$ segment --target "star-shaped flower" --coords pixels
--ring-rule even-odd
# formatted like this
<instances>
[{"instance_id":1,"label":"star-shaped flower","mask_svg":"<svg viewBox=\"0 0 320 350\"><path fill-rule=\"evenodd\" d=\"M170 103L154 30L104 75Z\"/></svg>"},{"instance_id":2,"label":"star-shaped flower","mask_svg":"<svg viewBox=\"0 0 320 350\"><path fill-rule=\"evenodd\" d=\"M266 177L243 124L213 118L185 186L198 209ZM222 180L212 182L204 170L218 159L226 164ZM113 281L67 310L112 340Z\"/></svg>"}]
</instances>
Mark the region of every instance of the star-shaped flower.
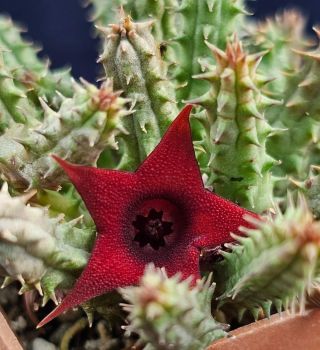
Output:
<instances>
[{"instance_id":1,"label":"star-shaped flower","mask_svg":"<svg viewBox=\"0 0 320 350\"><path fill-rule=\"evenodd\" d=\"M181 112L172 124L157 147L134 173L114 170L108 170L70 164L56 157L55 158L63 168L81 195L96 224L98 235L92 254L87 266L73 288L58 307L49 314L38 326L42 326L66 310L90 299L119 287L136 284L142 275L146 264L153 262L156 266L164 267L169 275L173 275L180 271L184 279L192 274L195 279L200 278L199 265L199 257L202 248L216 246L232 240L229 232L238 232L238 226L249 226L243 217L248 211L216 195L205 189L194 153L189 122L189 116L192 108L189 104Z\"/></svg>"}]
</instances>

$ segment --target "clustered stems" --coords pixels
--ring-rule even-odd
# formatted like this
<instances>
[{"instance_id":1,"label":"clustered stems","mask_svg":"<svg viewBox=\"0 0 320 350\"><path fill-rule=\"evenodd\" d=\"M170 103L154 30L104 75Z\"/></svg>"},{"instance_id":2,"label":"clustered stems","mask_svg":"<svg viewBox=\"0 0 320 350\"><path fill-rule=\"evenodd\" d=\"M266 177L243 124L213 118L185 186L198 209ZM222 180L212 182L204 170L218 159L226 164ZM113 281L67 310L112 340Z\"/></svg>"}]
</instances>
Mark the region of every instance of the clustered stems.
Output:
<instances>
[{"instance_id":1,"label":"clustered stems","mask_svg":"<svg viewBox=\"0 0 320 350\"><path fill-rule=\"evenodd\" d=\"M320 150L319 146L320 124L319 90L320 86L320 49L306 33L306 20L297 10L286 10L262 21L250 16L249 5L239 0L88 0L89 10L101 43L99 60L103 77L99 84L73 79L68 69L55 70L37 55L38 49L22 38L20 28L5 16L0 16L0 242L0 273L3 278L2 289L17 280L21 285L20 294L33 290L42 305L64 301L43 324L71 306L81 305L92 325L97 314L115 328L126 318L127 325L119 340L112 339L114 329L100 331L107 346L125 346L139 338L138 343L146 349L204 350L213 340L227 336L228 323L241 325L285 309L303 312L305 307L318 306L320 249ZM87 326L87 321L80 317L62 338L63 349L72 348L72 339ZM199 269L199 256L206 261L206 271ZM179 112L188 103L194 105L189 125L190 105ZM314 28L315 36L320 37L320 28Z\"/></svg>"}]
</instances>

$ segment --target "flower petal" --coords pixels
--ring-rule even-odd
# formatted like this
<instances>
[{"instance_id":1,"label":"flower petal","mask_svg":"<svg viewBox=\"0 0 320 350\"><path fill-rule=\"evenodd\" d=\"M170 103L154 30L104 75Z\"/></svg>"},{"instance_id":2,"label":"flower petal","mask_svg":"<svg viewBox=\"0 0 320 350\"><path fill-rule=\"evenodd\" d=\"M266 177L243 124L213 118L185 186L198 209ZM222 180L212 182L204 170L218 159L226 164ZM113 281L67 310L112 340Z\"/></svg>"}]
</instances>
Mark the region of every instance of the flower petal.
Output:
<instances>
[{"instance_id":1,"label":"flower petal","mask_svg":"<svg viewBox=\"0 0 320 350\"><path fill-rule=\"evenodd\" d=\"M98 232L105 231L110 228L110 224L119 218L119 211L123 210L123 206L128 205L135 193L137 179L134 173L120 171L101 169L91 167L75 165L67 162L56 156L52 156L61 166L67 174L71 181L79 192L95 222Z\"/></svg>"},{"instance_id":2,"label":"flower petal","mask_svg":"<svg viewBox=\"0 0 320 350\"><path fill-rule=\"evenodd\" d=\"M44 325L62 312L87 300L116 288L137 283L142 275L146 264L153 262L159 267L165 267L169 275L173 275L180 271L184 279L193 274L193 280L200 277L199 266L200 248L205 247L213 247L232 240L230 232L237 233L239 225L250 226L243 217L248 211L204 189L199 168L194 153L189 122L189 117L192 106L185 107L170 127L160 143L135 173L131 173L73 165L58 158L54 157L64 169L84 200L97 226L99 234L88 264L73 288L60 305L38 325ZM169 243L154 250L146 245L143 249L134 237L134 223L142 214L134 211L141 206L141 201L156 203L168 202L172 206L177 207L179 218L172 214L178 228L176 232L178 234L170 244L170 234L163 239Z\"/></svg>"},{"instance_id":3,"label":"flower petal","mask_svg":"<svg viewBox=\"0 0 320 350\"><path fill-rule=\"evenodd\" d=\"M167 186L169 189L173 187L182 185L185 190L192 189L200 186L203 187L203 184L199 168L195 156L192 140L189 119L192 105L187 105L180 113L174 121L156 148L136 171L136 174L145 181L145 186L149 186L155 188Z\"/></svg>"},{"instance_id":4,"label":"flower petal","mask_svg":"<svg viewBox=\"0 0 320 350\"><path fill-rule=\"evenodd\" d=\"M135 257L134 252L128 251L129 248L125 246L125 243L120 241L116 233L107 232L108 234L101 233L98 238L87 266L78 279L72 289L63 300L61 304L58 306L37 325L41 327L68 309L77 306L90 299L112 290L120 286L132 285L137 283L144 270L146 262Z\"/></svg>"},{"instance_id":5,"label":"flower petal","mask_svg":"<svg viewBox=\"0 0 320 350\"><path fill-rule=\"evenodd\" d=\"M106 234L102 233L98 238L90 259L87 266L71 290L63 300L61 304L57 307L38 324L38 328L43 326L62 313L70 308L77 306L92 298L100 295L119 287L137 284L144 271L145 266L150 262L154 262L157 267L164 267L170 277L180 271L183 279L192 276L194 282L200 277L199 266L199 250L192 246L185 247L181 244L175 252L177 254L170 254L165 260L162 254L156 254L145 257L135 254L135 249L118 240L118 235Z\"/></svg>"},{"instance_id":6,"label":"flower petal","mask_svg":"<svg viewBox=\"0 0 320 350\"><path fill-rule=\"evenodd\" d=\"M198 237L194 240L194 245L200 248L217 246L224 243L233 241L233 240L229 233L239 233L238 228L241 226L250 227L251 225L245 220L244 216L249 215L258 218L259 216L225 199L220 197L209 191L206 189L200 201L198 197L195 198L197 208L196 215L194 215L193 222L195 233Z\"/></svg>"}]
</instances>

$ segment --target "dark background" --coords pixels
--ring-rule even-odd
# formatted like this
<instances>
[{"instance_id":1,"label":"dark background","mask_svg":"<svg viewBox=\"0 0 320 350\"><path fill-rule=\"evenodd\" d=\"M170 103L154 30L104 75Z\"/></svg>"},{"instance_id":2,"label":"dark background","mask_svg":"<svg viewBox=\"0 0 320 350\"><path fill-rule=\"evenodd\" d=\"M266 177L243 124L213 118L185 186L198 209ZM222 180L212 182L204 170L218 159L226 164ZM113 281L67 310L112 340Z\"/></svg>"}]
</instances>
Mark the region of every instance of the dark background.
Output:
<instances>
[{"instance_id":1,"label":"dark background","mask_svg":"<svg viewBox=\"0 0 320 350\"><path fill-rule=\"evenodd\" d=\"M97 47L97 41L93 39L93 31L92 26L87 20L89 15L89 11L81 5L81 0L0 0L0 12L9 14L15 20L25 25L28 29L28 37L43 47L42 55L46 55L50 57L53 67L59 67L71 64L74 77L81 76L93 82L97 75L98 67L95 63L98 54ZM313 24L320 23L320 4L319 0L257 0L255 1L248 1L248 6L258 17L262 18L273 13L278 10L290 6L299 8L309 17L309 31Z\"/></svg>"}]
</instances>

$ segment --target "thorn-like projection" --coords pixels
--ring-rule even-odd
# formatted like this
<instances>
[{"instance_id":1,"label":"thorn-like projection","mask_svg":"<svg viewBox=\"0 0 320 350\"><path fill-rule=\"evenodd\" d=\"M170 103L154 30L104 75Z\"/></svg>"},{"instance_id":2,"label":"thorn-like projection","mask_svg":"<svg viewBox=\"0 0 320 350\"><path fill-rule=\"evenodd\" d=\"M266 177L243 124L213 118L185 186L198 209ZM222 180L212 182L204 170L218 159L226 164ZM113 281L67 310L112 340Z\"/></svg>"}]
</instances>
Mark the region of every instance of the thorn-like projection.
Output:
<instances>
[{"instance_id":1,"label":"thorn-like projection","mask_svg":"<svg viewBox=\"0 0 320 350\"><path fill-rule=\"evenodd\" d=\"M39 206L33 207L27 202L36 191L21 196L13 197L9 194L7 184L3 184L0 193L0 268L7 275L1 287L5 287L15 280L19 281L21 285L19 292L21 294L33 289L37 290L45 303L50 298L56 301L55 290L61 286L64 287L73 283L74 279L86 264L88 259L88 241L92 242L94 234L92 230L81 228L80 218L67 222L62 219L61 214L53 218L49 217L48 209ZM59 199L59 211L63 208L64 202Z\"/></svg>"},{"instance_id":2,"label":"thorn-like projection","mask_svg":"<svg viewBox=\"0 0 320 350\"><path fill-rule=\"evenodd\" d=\"M109 147L109 141L114 142L115 137L125 130L121 125L118 129L119 121L122 117L126 118L132 112L127 98L122 98L118 91L114 91L111 79L104 81L99 89L81 78L81 84L73 81L74 94L72 98L61 96L60 106L58 110L54 110L51 106L41 98L39 100L44 120L35 122L34 126L24 127L16 124L8 128L0 138L0 155L3 175L10 181L10 185L16 189L29 191L35 188L55 188L62 182L66 180L61 170L49 155L53 153L70 160L90 165L94 164L102 151ZM25 195L25 200L28 201L33 192ZM11 144L9 148L5 145ZM91 148L89 153L87 147Z\"/></svg>"},{"instance_id":3,"label":"thorn-like projection","mask_svg":"<svg viewBox=\"0 0 320 350\"><path fill-rule=\"evenodd\" d=\"M226 325L220 323L214 320L211 315L211 303L215 286L211 281L211 274L207 280L199 280L196 286L191 289L189 280L182 281L179 275L168 278L165 270L149 265L146 269L139 286L123 288L119 291L129 304L121 304L124 310L129 313L128 319L131 323L123 328L127 334L134 332L140 336L141 340L158 349L159 339L163 339L162 344L163 349L168 349L174 347L178 349L204 349L215 340L226 336Z\"/></svg>"},{"instance_id":4,"label":"thorn-like projection","mask_svg":"<svg viewBox=\"0 0 320 350\"><path fill-rule=\"evenodd\" d=\"M245 12L243 5L242 0L236 0L232 1L226 0L216 0L196 1L182 0L179 5L176 11L182 19L181 24L177 31L173 46L175 59L178 63L173 70L173 75L181 87L177 92L179 100L189 100L206 92L208 88L208 84L202 80L189 79L192 76L197 76L202 73L208 62L212 65L214 61L211 58L210 51L214 51L220 63L224 60L227 40L233 33L239 31L239 24L242 22L240 18ZM217 23L224 23L222 24L217 31ZM191 50L191 43L194 43ZM208 61L204 65L203 61Z\"/></svg>"},{"instance_id":5,"label":"thorn-like projection","mask_svg":"<svg viewBox=\"0 0 320 350\"><path fill-rule=\"evenodd\" d=\"M6 287L15 281L15 279L11 277L7 276L6 276L1 286L1 290L2 289Z\"/></svg>"},{"instance_id":6,"label":"thorn-like projection","mask_svg":"<svg viewBox=\"0 0 320 350\"><path fill-rule=\"evenodd\" d=\"M35 288L38 292L40 296L43 296L43 292L40 281L39 281L34 284Z\"/></svg>"},{"instance_id":7,"label":"thorn-like projection","mask_svg":"<svg viewBox=\"0 0 320 350\"><path fill-rule=\"evenodd\" d=\"M310 41L305 37L306 27L306 20L297 10L287 10L268 20L247 26L250 39L249 46L251 50L262 50L268 47L269 51L259 66L259 70L266 75L277 78L268 84L268 97L279 96L283 99L283 105L276 106L269 111L268 116L269 123L277 128L287 129L287 131L280 134L271 134L267 144L268 153L273 157L281 160L281 164L276 171L277 176L283 176L287 174L295 178L302 179L307 176L310 163L309 151L318 131L318 100L316 96L318 91L317 82L319 74L319 49L310 51ZM285 190L279 187L278 192L284 194Z\"/></svg>"},{"instance_id":8,"label":"thorn-like projection","mask_svg":"<svg viewBox=\"0 0 320 350\"><path fill-rule=\"evenodd\" d=\"M17 237L8 230L10 229L3 229L0 233L0 239L1 239L8 242L12 243L16 243L17 241Z\"/></svg>"},{"instance_id":9,"label":"thorn-like projection","mask_svg":"<svg viewBox=\"0 0 320 350\"><path fill-rule=\"evenodd\" d=\"M207 67L208 71L197 77L206 80L211 84L211 89L203 95L191 101L206 108L207 118L200 121L206 130L210 127L210 133L206 132L206 139L204 145L208 158L202 156L201 163L204 172L209 172L209 185L213 186L215 192L252 210L262 212L272 205L270 201L273 196L273 179L270 175L270 168L276 162L269 157L266 151L266 142L273 130L264 116L266 108L279 102L278 101L265 97L257 81L257 67L266 51L252 55L246 54L241 43L236 36L228 43L225 51L221 50L217 46L207 43L215 58L216 65Z\"/></svg>"},{"instance_id":10,"label":"thorn-like projection","mask_svg":"<svg viewBox=\"0 0 320 350\"><path fill-rule=\"evenodd\" d=\"M250 222L254 221L256 229L241 229L247 235L240 237L233 234L233 238L240 243L231 247L231 252L223 253L225 259L215 266L215 276L217 276L218 296L218 307L224 310L235 310L241 318L246 310L257 320L262 309L267 318L270 314L271 306L274 305L279 312L290 307L289 300L291 304L292 311L300 304L300 311L304 310L306 297L312 287L312 282L316 277L319 264L320 240L320 227L319 222L315 221L307 206L306 201L301 195L296 202L289 195L286 212L282 214L279 209L273 217L267 217L259 222L254 218L250 218Z\"/></svg>"},{"instance_id":11,"label":"thorn-like projection","mask_svg":"<svg viewBox=\"0 0 320 350\"><path fill-rule=\"evenodd\" d=\"M128 133L120 138L125 146L126 151L120 162L119 168L125 170L134 170L151 152L155 147L178 111L175 101L174 83L167 77L167 65L162 59L158 46L151 33L152 22L134 22L131 17L123 14L118 24L112 26L107 29L107 33L112 34L111 38L108 34L105 38L104 52L102 53L100 61L103 65L107 76L112 76L115 88L123 91L123 96L135 102L131 115L122 119L121 125Z\"/></svg>"}]
</instances>

